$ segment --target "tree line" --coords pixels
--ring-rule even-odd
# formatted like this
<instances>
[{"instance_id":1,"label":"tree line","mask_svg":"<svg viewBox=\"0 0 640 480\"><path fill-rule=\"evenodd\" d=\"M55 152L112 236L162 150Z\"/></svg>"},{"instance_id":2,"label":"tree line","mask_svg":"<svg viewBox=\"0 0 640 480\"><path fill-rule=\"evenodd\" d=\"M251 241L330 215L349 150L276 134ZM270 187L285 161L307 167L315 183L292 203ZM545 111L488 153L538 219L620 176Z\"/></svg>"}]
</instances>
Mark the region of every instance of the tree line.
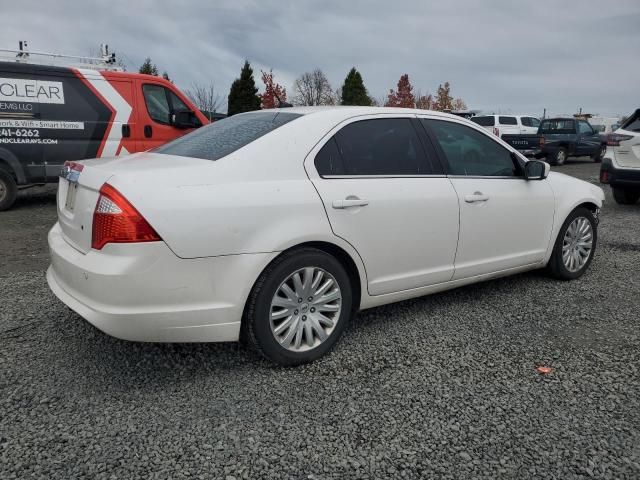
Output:
<instances>
[{"instance_id":1,"label":"tree line","mask_svg":"<svg viewBox=\"0 0 640 480\"><path fill-rule=\"evenodd\" d=\"M390 89L386 97L378 100L370 95L358 70L354 66L347 74L341 87L334 90L324 72L319 68L304 73L294 81L292 103L298 106L338 105L383 106L390 107L413 108L444 111L449 110L464 110L468 107L462 98L454 98L451 94L451 86L448 81L438 86L435 95L429 93L423 94L419 91L415 91L407 73L401 76L395 89ZM260 94L255 80L253 68L246 59L240 71L240 76L233 81L227 99L227 115L262 109L274 108L287 103L287 91L283 86L275 81L273 71L261 71L261 80L265 90ZM213 83L205 84L195 82L185 92L199 109L211 118L222 105L222 100ZM158 69L148 57L140 68L138 72L159 76ZM166 79L171 80L165 71L162 76Z\"/></svg>"}]
</instances>

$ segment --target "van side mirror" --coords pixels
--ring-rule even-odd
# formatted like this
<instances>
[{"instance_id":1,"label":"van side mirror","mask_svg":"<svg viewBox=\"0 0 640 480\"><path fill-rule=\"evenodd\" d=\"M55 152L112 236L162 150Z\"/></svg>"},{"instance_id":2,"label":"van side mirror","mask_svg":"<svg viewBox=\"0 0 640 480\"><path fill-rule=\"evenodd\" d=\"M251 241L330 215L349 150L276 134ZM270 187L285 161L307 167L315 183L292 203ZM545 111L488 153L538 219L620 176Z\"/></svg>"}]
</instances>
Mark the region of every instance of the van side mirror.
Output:
<instances>
[{"instance_id":1,"label":"van side mirror","mask_svg":"<svg viewBox=\"0 0 640 480\"><path fill-rule=\"evenodd\" d=\"M526 180L541 180L546 179L548 175L550 170L550 166L548 163L538 160L530 160L526 162L524 169L524 175Z\"/></svg>"},{"instance_id":2,"label":"van side mirror","mask_svg":"<svg viewBox=\"0 0 640 480\"><path fill-rule=\"evenodd\" d=\"M171 125L177 128L184 129L196 128L197 124L195 115L192 111L185 110L172 113L171 118Z\"/></svg>"}]
</instances>

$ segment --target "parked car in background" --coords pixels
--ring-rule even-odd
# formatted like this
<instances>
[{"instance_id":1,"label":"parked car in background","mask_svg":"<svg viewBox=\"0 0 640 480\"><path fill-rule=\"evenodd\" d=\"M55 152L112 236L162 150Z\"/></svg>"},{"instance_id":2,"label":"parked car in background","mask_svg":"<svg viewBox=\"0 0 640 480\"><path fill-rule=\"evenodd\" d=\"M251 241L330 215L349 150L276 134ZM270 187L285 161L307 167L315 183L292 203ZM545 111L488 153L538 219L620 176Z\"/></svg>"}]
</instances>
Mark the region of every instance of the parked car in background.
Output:
<instances>
[{"instance_id":1,"label":"parked car in background","mask_svg":"<svg viewBox=\"0 0 640 480\"><path fill-rule=\"evenodd\" d=\"M619 204L634 204L640 199L640 109L638 109L614 132L607 135L607 150L601 166L600 179L602 183L611 185L614 198Z\"/></svg>"},{"instance_id":2,"label":"parked car in background","mask_svg":"<svg viewBox=\"0 0 640 480\"><path fill-rule=\"evenodd\" d=\"M500 137L506 134L536 134L541 121L537 117L521 115L481 115L479 116L471 117L470 120Z\"/></svg>"},{"instance_id":3,"label":"parked car in background","mask_svg":"<svg viewBox=\"0 0 640 480\"><path fill-rule=\"evenodd\" d=\"M550 118L542 120L538 132L540 151L538 155L543 156L553 165L562 165L569 157L590 156L594 161L600 162L606 150L606 143L587 121L573 118Z\"/></svg>"},{"instance_id":4,"label":"parked car in background","mask_svg":"<svg viewBox=\"0 0 640 480\"><path fill-rule=\"evenodd\" d=\"M539 144L537 136L536 136L540 122L538 118L532 116L516 115L483 115L470 118L471 120L499 137L525 155L534 156L539 150Z\"/></svg>"},{"instance_id":5,"label":"parked car in background","mask_svg":"<svg viewBox=\"0 0 640 480\"><path fill-rule=\"evenodd\" d=\"M593 128L601 135L606 135L615 131L620 125L620 119L616 118L608 117L591 117L588 121Z\"/></svg>"},{"instance_id":6,"label":"parked car in background","mask_svg":"<svg viewBox=\"0 0 640 480\"><path fill-rule=\"evenodd\" d=\"M58 181L58 175L65 161L109 157L147 150L163 144L209 122L206 118L174 84L160 77L127 72L82 68L73 68L13 62L0 62L0 210L6 210L13 205L19 188Z\"/></svg>"},{"instance_id":7,"label":"parked car in background","mask_svg":"<svg viewBox=\"0 0 640 480\"><path fill-rule=\"evenodd\" d=\"M134 341L179 342L246 341L271 361L291 366L318 359L333 347L355 311L545 266L556 279L578 279L587 269L596 250L598 214L605 194L598 186L550 170L545 162L525 159L507 144L468 120L438 112L397 108L351 107L299 107L238 114L205 127L150 152L119 158L67 163L58 189L58 222L49 233L51 263L46 276L51 289L63 302L107 334Z\"/></svg>"}]
</instances>

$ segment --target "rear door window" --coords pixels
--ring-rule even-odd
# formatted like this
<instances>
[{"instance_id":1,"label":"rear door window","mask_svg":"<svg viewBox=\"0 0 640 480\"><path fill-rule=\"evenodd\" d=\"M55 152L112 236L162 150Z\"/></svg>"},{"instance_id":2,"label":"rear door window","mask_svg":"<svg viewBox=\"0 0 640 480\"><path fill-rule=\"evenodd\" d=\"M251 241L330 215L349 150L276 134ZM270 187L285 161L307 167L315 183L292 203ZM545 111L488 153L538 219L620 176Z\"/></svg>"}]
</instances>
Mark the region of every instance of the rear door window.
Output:
<instances>
[{"instance_id":1,"label":"rear door window","mask_svg":"<svg viewBox=\"0 0 640 480\"><path fill-rule=\"evenodd\" d=\"M484 127L489 126L494 126L495 124L495 117L493 116L475 116L477 117L472 117L471 120L472 121L477 124Z\"/></svg>"},{"instance_id":2,"label":"rear door window","mask_svg":"<svg viewBox=\"0 0 640 480\"><path fill-rule=\"evenodd\" d=\"M499 123L502 125L517 125L517 121L516 117L506 116L500 116L499 119Z\"/></svg>"},{"instance_id":3,"label":"rear door window","mask_svg":"<svg viewBox=\"0 0 640 480\"><path fill-rule=\"evenodd\" d=\"M427 160L424 149L417 132L409 118L390 118L357 121L345 126L336 134L335 139L342 161L344 175L365 176L387 176L420 175L431 174L433 170ZM320 175L336 175L339 170L325 170L319 170ZM328 161L321 159L319 165L325 168ZM325 155L331 152L319 152Z\"/></svg>"},{"instance_id":4,"label":"rear door window","mask_svg":"<svg viewBox=\"0 0 640 480\"><path fill-rule=\"evenodd\" d=\"M487 135L465 125L448 121L425 119L424 124L431 131L442 150L448 162L450 175L465 176L484 176L489 177L502 176L513 177L520 176L519 171L509 151Z\"/></svg>"},{"instance_id":5,"label":"rear door window","mask_svg":"<svg viewBox=\"0 0 640 480\"><path fill-rule=\"evenodd\" d=\"M281 112L268 112L251 112L232 116L208 125L153 150L156 153L198 158L209 160L217 160L239 149L285 124L301 116L300 114Z\"/></svg>"}]
</instances>

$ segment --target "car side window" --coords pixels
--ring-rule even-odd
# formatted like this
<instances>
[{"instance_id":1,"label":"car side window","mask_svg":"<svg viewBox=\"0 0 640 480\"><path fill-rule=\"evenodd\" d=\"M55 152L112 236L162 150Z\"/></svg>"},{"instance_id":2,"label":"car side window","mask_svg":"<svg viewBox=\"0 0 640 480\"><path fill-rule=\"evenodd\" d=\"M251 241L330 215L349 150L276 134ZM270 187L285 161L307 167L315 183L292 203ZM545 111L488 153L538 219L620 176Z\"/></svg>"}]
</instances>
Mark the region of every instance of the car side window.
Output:
<instances>
[{"instance_id":1,"label":"car side window","mask_svg":"<svg viewBox=\"0 0 640 480\"><path fill-rule=\"evenodd\" d=\"M360 176L379 176L424 175L433 173L418 134L409 118L388 118L356 121L345 126L331 140L318 153L315 159L316 168L321 176L339 175Z\"/></svg>"},{"instance_id":2,"label":"car side window","mask_svg":"<svg viewBox=\"0 0 640 480\"><path fill-rule=\"evenodd\" d=\"M593 134L593 130L589 124L588 123L588 122L583 121L579 121L578 124L579 133L582 134L589 135Z\"/></svg>"},{"instance_id":3,"label":"car side window","mask_svg":"<svg viewBox=\"0 0 640 480\"><path fill-rule=\"evenodd\" d=\"M537 128L540 126L540 120L536 118L533 117L529 118L529 119L531 123L531 126Z\"/></svg>"},{"instance_id":4,"label":"car side window","mask_svg":"<svg viewBox=\"0 0 640 480\"><path fill-rule=\"evenodd\" d=\"M516 117L506 116L499 116L498 119L500 124L503 125L517 125L517 121Z\"/></svg>"},{"instance_id":5,"label":"car side window","mask_svg":"<svg viewBox=\"0 0 640 480\"><path fill-rule=\"evenodd\" d=\"M322 148L317 154L315 158L315 165L318 172L321 176L341 175L345 175L345 171L341 156L339 152L335 137L332 137Z\"/></svg>"},{"instance_id":6,"label":"car side window","mask_svg":"<svg viewBox=\"0 0 640 480\"><path fill-rule=\"evenodd\" d=\"M167 96L167 91L164 87L157 85L147 84L143 86L143 94L148 113L153 121L163 124L169 124L171 110Z\"/></svg>"},{"instance_id":7,"label":"car side window","mask_svg":"<svg viewBox=\"0 0 640 480\"><path fill-rule=\"evenodd\" d=\"M489 177L500 176L517 177L521 176L520 170L512 157L511 152L487 135L467 126L458 123L447 121L426 119L422 120L429 131L430 130L438 143L448 162L450 175L471 176L485 176Z\"/></svg>"},{"instance_id":8,"label":"car side window","mask_svg":"<svg viewBox=\"0 0 640 480\"><path fill-rule=\"evenodd\" d=\"M531 121L532 119L528 117L521 117L521 124L524 126L531 127L533 126Z\"/></svg>"}]
</instances>

